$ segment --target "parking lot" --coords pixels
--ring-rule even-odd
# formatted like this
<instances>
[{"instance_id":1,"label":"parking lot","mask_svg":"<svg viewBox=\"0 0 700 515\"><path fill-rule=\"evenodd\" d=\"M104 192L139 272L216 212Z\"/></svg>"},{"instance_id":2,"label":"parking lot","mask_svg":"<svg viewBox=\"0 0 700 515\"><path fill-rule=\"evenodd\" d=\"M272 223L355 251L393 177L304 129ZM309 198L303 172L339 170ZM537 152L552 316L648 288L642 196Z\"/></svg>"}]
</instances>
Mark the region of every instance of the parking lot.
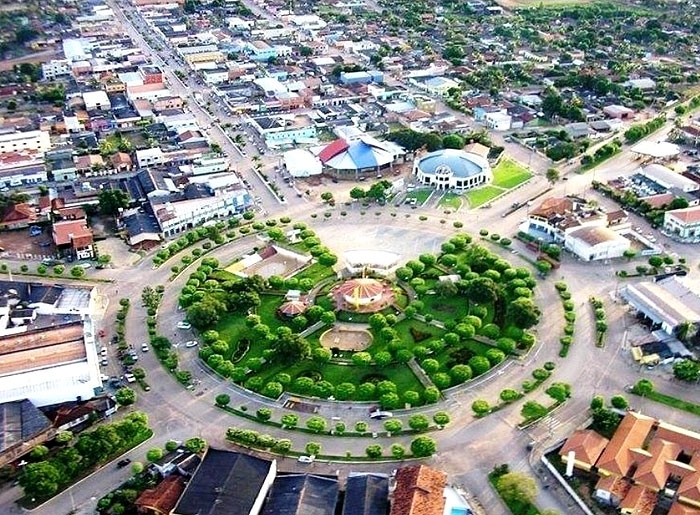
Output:
<instances>
[{"instance_id":1,"label":"parking lot","mask_svg":"<svg viewBox=\"0 0 700 515\"><path fill-rule=\"evenodd\" d=\"M51 258L56 256L56 249L54 245L48 229L44 229L41 233L36 236L31 237L29 228L19 230L0 233L0 246L3 258L11 259L32 260L40 261L45 258Z\"/></svg>"}]
</instances>

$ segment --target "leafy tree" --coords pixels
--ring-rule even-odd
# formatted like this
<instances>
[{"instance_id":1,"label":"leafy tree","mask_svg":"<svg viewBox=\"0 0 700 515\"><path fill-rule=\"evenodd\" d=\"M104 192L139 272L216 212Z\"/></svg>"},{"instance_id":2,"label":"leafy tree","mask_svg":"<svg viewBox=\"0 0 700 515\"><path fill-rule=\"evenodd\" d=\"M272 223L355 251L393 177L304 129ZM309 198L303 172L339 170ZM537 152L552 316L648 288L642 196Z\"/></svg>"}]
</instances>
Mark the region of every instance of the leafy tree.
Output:
<instances>
[{"instance_id":1,"label":"leafy tree","mask_svg":"<svg viewBox=\"0 0 700 515\"><path fill-rule=\"evenodd\" d=\"M654 385L650 380L646 379L641 379L635 384L634 388L634 392L639 395L643 396L647 396L654 391Z\"/></svg>"},{"instance_id":2,"label":"leafy tree","mask_svg":"<svg viewBox=\"0 0 700 515\"><path fill-rule=\"evenodd\" d=\"M37 463L30 463L23 468L19 479L19 483L23 488L26 496L39 499L44 499L50 497L57 492L62 479L60 471L52 464L46 461L42 461Z\"/></svg>"},{"instance_id":3,"label":"leafy tree","mask_svg":"<svg viewBox=\"0 0 700 515\"><path fill-rule=\"evenodd\" d=\"M275 381L271 381L266 383L261 393L263 395L270 398L276 399L281 395L284 390L283 386L279 383Z\"/></svg>"},{"instance_id":4,"label":"leafy tree","mask_svg":"<svg viewBox=\"0 0 700 515\"><path fill-rule=\"evenodd\" d=\"M695 362L688 359L684 359L673 364L673 371L674 377L680 380L688 382L696 382L700 376L700 366Z\"/></svg>"},{"instance_id":5,"label":"leafy tree","mask_svg":"<svg viewBox=\"0 0 700 515\"><path fill-rule=\"evenodd\" d=\"M512 402L520 398L521 394L517 391L513 389L503 389L500 394L500 398L502 401L507 403Z\"/></svg>"},{"instance_id":6,"label":"leafy tree","mask_svg":"<svg viewBox=\"0 0 700 515\"><path fill-rule=\"evenodd\" d=\"M445 136L442 140L443 147L449 149L463 149L465 141L459 134L450 134Z\"/></svg>"},{"instance_id":7,"label":"leafy tree","mask_svg":"<svg viewBox=\"0 0 700 515\"><path fill-rule=\"evenodd\" d=\"M338 385L335 390L335 395L336 399L341 400L346 400L350 399L354 396L356 389L353 383L345 382Z\"/></svg>"},{"instance_id":8,"label":"leafy tree","mask_svg":"<svg viewBox=\"0 0 700 515\"><path fill-rule=\"evenodd\" d=\"M412 390L408 390L402 393L403 402L412 406L417 406L420 402L420 394L417 392Z\"/></svg>"},{"instance_id":9,"label":"leafy tree","mask_svg":"<svg viewBox=\"0 0 700 515\"><path fill-rule=\"evenodd\" d=\"M402 424L400 420L396 419L389 419L384 422L383 426L386 431L393 434L398 433L402 428Z\"/></svg>"},{"instance_id":10,"label":"leafy tree","mask_svg":"<svg viewBox=\"0 0 700 515\"><path fill-rule=\"evenodd\" d=\"M221 407L226 406L230 403L230 396L227 394L220 394L216 396L215 401L216 405Z\"/></svg>"},{"instance_id":11,"label":"leafy tree","mask_svg":"<svg viewBox=\"0 0 700 515\"><path fill-rule=\"evenodd\" d=\"M590 405L590 410L595 410L603 408L605 404L605 401L603 397L599 395L597 395L592 398Z\"/></svg>"},{"instance_id":12,"label":"leafy tree","mask_svg":"<svg viewBox=\"0 0 700 515\"><path fill-rule=\"evenodd\" d=\"M272 410L270 408L264 407L260 407L256 412L256 416L259 420L263 421L267 421L271 418L272 414Z\"/></svg>"},{"instance_id":13,"label":"leafy tree","mask_svg":"<svg viewBox=\"0 0 700 515\"><path fill-rule=\"evenodd\" d=\"M194 437L185 441L183 445L186 450L193 453L201 453L207 446L207 441L199 437Z\"/></svg>"},{"instance_id":14,"label":"leafy tree","mask_svg":"<svg viewBox=\"0 0 700 515\"><path fill-rule=\"evenodd\" d=\"M438 411L440 412L436 412L433 416L433 421L434 421L436 425L443 427L447 425L450 421L450 417L448 413L443 411Z\"/></svg>"},{"instance_id":15,"label":"leafy tree","mask_svg":"<svg viewBox=\"0 0 700 515\"><path fill-rule=\"evenodd\" d=\"M308 442L305 447L305 449L306 453L313 456L317 456L320 454L321 450L322 447L320 443L314 442Z\"/></svg>"},{"instance_id":16,"label":"leafy tree","mask_svg":"<svg viewBox=\"0 0 700 515\"><path fill-rule=\"evenodd\" d=\"M65 430L67 431L61 431L57 433L55 439L54 438L55 443L60 444L58 445L63 445L68 443L71 442L74 437L74 434L70 431Z\"/></svg>"},{"instance_id":17,"label":"leafy tree","mask_svg":"<svg viewBox=\"0 0 700 515\"><path fill-rule=\"evenodd\" d=\"M438 401L440 397L440 392L435 386L431 386L426 388L423 392L423 398L426 404L432 404Z\"/></svg>"},{"instance_id":18,"label":"leafy tree","mask_svg":"<svg viewBox=\"0 0 700 515\"><path fill-rule=\"evenodd\" d=\"M530 328L538 323L541 313L539 308L531 298L520 297L509 303L508 310L508 314L513 323L519 328L524 329Z\"/></svg>"},{"instance_id":19,"label":"leafy tree","mask_svg":"<svg viewBox=\"0 0 700 515\"><path fill-rule=\"evenodd\" d=\"M614 408L623 410L628 408L629 404L627 400L624 396L620 395L616 395L611 398L611 404Z\"/></svg>"},{"instance_id":20,"label":"leafy tree","mask_svg":"<svg viewBox=\"0 0 700 515\"><path fill-rule=\"evenodd\" d=\"M210 295L206 295L202 300L193 304L187 308L187 320L195 327L199 329L204 329L215 325L219 320L222 314L226 312L226 305L220 300Z\"/></svg>"},{"instance_id":21,"label":"leafy tree","mask_svg":"<svg viewBox=\"0 0 700 515\"><path fill-rule=\"evenodd\" d=\"M366 452L367 456L374 459L379 458L382 456L383 450L381 446L377 444L371 444L373 445L369 445L366 449Z\"/></svg>"},{"instance_id":22,"label":"leafy tree","mask_svg":"<svg viewBox=\"0 0 700 515\"><path fill-rule=\"evenodd\" d=\"M547 395L548 395L558 402L563 402L570 397L571 393L570 385L564 383L558 382L554 382L546 391Z\"/></svg>"},{"instance_id":23,"label":"leafy tree","mask_svg":"<svg viewBox=\"0 0 700 515\"><path fill-rule=\"evenodd\" d=\"M123 406L127 406L136 403L136 394L134 390L128 387L122 387L117 390L115 394L115 398L118 404Z\"/></svg>"},{"instance_id":24,"label":"leafy tree","mask_svg":"<svg viewBox=\"0 0 700 515\"><path fill-rule=\"evenodd\" d=\"M546 178L552 185L558 181L560 177L560 175L559 171L555 168L549 168L546 172L545 177L546 175Z\"/></svg>"},{"instance_id":25,"label":"leafy tree","mask_svg":"<svg viewBox=\"0 0 700 515\"><path fill-rule=\"evenodd\" d=\"M481 375L488 371L491 366L489 361L486 357L482 356L474 356L470 358L468 364L475 376Z\"/></svg>"},{"instance_id":26,"label":"leafy tree","mask_svg":"<svg viewBox=\"0 0 700 515\"><path fill-rule=\"evenodd\" d=\"M366 194L365 190L361 188L357 187L355 187L351 189L350 193L350 197L355 200L359 200L363 198L365 198Z\"/></svg>"},{"instance_id":27,"label":"leafy tree","mask_svg":"<svg viewBox=\"0 0 700 515\"><path fill-rule=\"evenodd\" d=\"M440 368L440 364L437 360L430 358L422 360L421 367L426 373L431 374L435 373Z\"/></svg>"},{"instance_id":28,"label":"leafy tree","mask_svg":"<svg viewBox=\"0 0 700 515\"><path fill-rule=\"evenodd\" d=\"M450 375L453 381L457 384L465 382L472 378L472 370L470 366L462 364L454 365L450 370Z\"/></svg>"},{"instance_id":29,"label":"leafy tree","mask_svg":"<svg viewBox=\"0 0 700 515\"><path fill-rule=\"evenodd\" d=\"M417 458L421 457L425 457L433 455L437 451L437 446L435 440L426 436L421 436L412 440L410 445L413 456Z\"/></svg>"},{"instance_id":30,"label":"leafy tree","mask_svg":"<svg viewBox=\"0 0 700 515\"><path fill-rule=\"evenodd\" d=\"M163 457L163 450L160 448L153 448L146 452L146 459L150 462L155 462L159 460Z\"/></svg>"},{"instance_id":31,"label":"leafy tree","mask_svg":"<svg viewBox=\"0 0 700 515\"><path fill-rule=\"evenodd\" d=\"M405 455L406 450L405 449L401 444L396 443L391 445L391 452L392 456L396 459L402 459Z\"/></svg>"},{"instance_id":32,"label":"leafy tree","mask_svg":"<svg viewBox=\"0 0 700 515\"><path fill-rule=\"evenodd\" d=\"M355 352L352 357L353 364L357 366L365 366L370 364L372 360L372 356L366 352Z\"/></svg>"},{"instance_id":33,"label":"leafy tree","mask_svg":"<svg viewBox=\"0 0 700 515\"><path fill-rule=\"evenodd\" d=\"M473 412L478 416L482 416L490 412L491 408L486 400L477 400L472 403L471 407Z\"/></svg>"},{"instance_id":34,"label":"leafy tree","mask_svg":"<svg viewBox=\"0 0 700 515\"><path fill-rule=\"evenodd\" d=\"M521 410L521 414L525 419L529 421L538 419L544 417L548 413L547 408L540 404L535 401L527 401L523 406Z\"/></svg>"},{"instance_id":35,"label":"leafy tree","mask_svg":"<svg viewBox=\"0 0 700 515\"><path fill-rule=\"evenodd\" d=\"M119 210L128 207L129 203L129 197L127 193L118 189L102 189L98 195L99 207L100 211L105 215L116 216L119 212Z\"/></svg>"},{"instance_id":36,"label":"leafy tree","mask_svg":"<svg viewBox=\"0 0 700 515\"><path fill-rule=\"evenodd\" d=\"M531 504L535 499L537 495L537 487L535 479L521 472L510 472L498 478L496 485L499 493L504 500L509 504Z\"/></svg>"},{"instance_id":37,"label":"leafy tree","mask_svg":"<svg viewBox=\"0 0 700 515\"><path fill-rule=\"evenodd\" d=\"M284 414L281 418L280 420L281 424L285 427L292 428L297 426L299 422L299 418L298 415L294 414Z\"/></svg>"},{"instance_id":38,"label":"leafy tree","mask_svg":"<svg viewBox=\"0 0 700 515\"><path fill-rule=\"evenodd\" d=\"M430 422L426 415L421 414L417 414L410 417L408 423L409 427L415 431L425 431L430 426Z\"/></svg>"},{"instance_id":39,"label":"leafy tree","mask_svg":"<svg viewBox=\"0 0 700 515\"><path fill-rule=\"evenodd\" d=\"M325 430L327 423L325 419L321 417L315 416L308 419L306 423L307 428L317 433L319 433Z\"/></svg>"}]
</instances>

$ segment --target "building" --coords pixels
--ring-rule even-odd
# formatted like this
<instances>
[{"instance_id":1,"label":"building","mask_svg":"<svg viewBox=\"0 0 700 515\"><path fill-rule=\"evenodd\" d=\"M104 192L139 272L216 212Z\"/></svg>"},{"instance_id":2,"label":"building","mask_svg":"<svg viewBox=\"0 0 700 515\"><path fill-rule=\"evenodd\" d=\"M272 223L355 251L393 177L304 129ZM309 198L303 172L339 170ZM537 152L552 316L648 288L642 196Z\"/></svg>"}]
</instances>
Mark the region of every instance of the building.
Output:
<instances>
[{"instance_id":1,"label":"building","mask_svg":"<svg viewBox=\"0 0 700 515\"><path fill-rule=\"evenodd\" d=\"M96 347L96 335L90 315L95 312L97 290L92 288L9 281L0 281L0 403L28 399L38 407L79 399L86 400L94 397L96 388L102 388L101 376Z\"/></svg>"},{"instance_id":2,"label":"building","mask_svg":"<svg viewBox=\"0 0 700 515\"><path fill-rule=\"evenodd\" d=\"M270 461L239 453L209 448L200 465L189 482L179 501L171 513L175 515L198 515L204 513L219 513L229 515L256 515L260 513L267 494L276 477L276 460Z\"/></svg>"},{"instance_id":3,"label":"building","mask_svg":"<svg viewBox=\"0 0 700 515\"><path fill-rule=\"evenodd\" d=\"M620 292L621 296L636 310L647 318L652 323L652 329L660 328L668 334L674 334L674 330L683 322L700 323L700 281L675 275L656 282L645 281L627 285Z\"/></svg>"},{"instance_id":4,"label":"building","mask_svg":"<svg viewBox=\"0 0 700 515\"><path fill-rule=\"evenodd\" d=\"M640 168L637 173L641 176L646 178L668 190L677 190L688 193L696 191L700 189L700 185L695 181L684 176L662 165L654 163Z\"/></svg>"},{"instance_id":5,"label":"building","mask_svg":"<svg viewBox=\"0 0 700 515\"><path fill-rule=\"evenodd\" d=\"M447 477L445 473L423 465L415 465L398 469L395 478L395 489L392 497L390 515L439 515L444 512L445 504L444 491L447 485Z\"/></svg>"},{"instance_id":6,"label":"building","mask_svg":"<svg viewBox=\"0 0 700 515\"><path fill-rule=\"evenodd\" d=\"M353 276L359 276L369 273L384 276L388 276L398 265L402 255L390 251L378 250L349 250L344 253L345 266L349 274Z\"/></svg>"},{"instance_id":7,"label":"building","mask_svg":"<svg viewBox=\"0 0 700 515\"><path fill-rule=\"evenodd\" d=\"M504 111L493 111L485 114L484 121L487 127L492 130L497 131L506 131L511 129L512 117Z\"/></svg>"},{"instance_id":8,"label":"building","mask_svg":"<svg viewBox=\"0 0 700 515\"><path fill-rule=\"evenodd\" d=\"M663 228L664 232L676 238L690 242L696 242L700 241L700 205L691 207L667 211L664 214L664 221Z\"/></svg>"},{"instance_id":9,"label":"building","mask_svg":"<svg viewBox=\"0 0 700 515\"><path fill-rule=\"evenodd\" d=\"M275 479L261 515L335 515L338 501L339 489L337 478L307 474L291 474L279 476Z\"/></svg>"},{"instance_id":10,"label":"building","mask_svg":"<svg viewBox=\"0 0 700 515\"><path fill-rule=\"evenodd\" d=\"M287 151L283 155L284 168L293 178L303 177L307 177L321 174L323 170L323 166L318 157L306 149L298 148Z\"/></svg>"},{"instance_id":11,"label":"building","mask_svg":"<svg viewBox=\"0 0 700 515\"><path fill-rule=\"evenodd\" d=\"M595 471L600 477L593 496L600 502L620 509L623 514L649 515L663 504L665 513L684 514L700 512L700 434L691 430L673 425L632 411L628 411L610 440L592 437L578 430L571 435L560 452L565 463L572 459L574 468ZM594 467L590 466L590 461L596 462ZM579 454L584 456L583 460L578 459Z\"/></svg>"},{"instance_id":12,"label":"building","mask_svg":"<svg viewBox=\"0 0 700 515\"><path fill-rule=\"evenodd\" d=\"M35 150L42 153L47 152L51 147L51 142L49 132L40 130L36 130L23 132L12 130L4 130L0 132L0 154L15 152L19 152L25 150Z\"/></svg>"},{"instance_id":13,"label":"building","mask_svg":"<svg viewBox=\"0 0 700 515\"><path fill-rule=\"evenodd\" d=\"M54 222L52 232L53 240L58 250L62 255L72 257L76 259L91 259L95 257L93 233L87 224L87 220L83 219L77 220L69 220Z\"/></svg>"},{"instance_id":14,"label":"building","mask_svg":"<svg viewBox=\"0 0 700 515\"><path fill-rule=\"evenodd\" d=\"M590 226L588 227L581 227L573 230L568 233L565 239L565 248L585 261L592 261L604 259L621 258L631 245L631 241L620 234L607 227L597 226Z\"/></svg>"},{"instance_id":15,"label":"building","mask_svg":"<svg viewBox=\"0 0 700 515\"><path fill-rule=\"evenodd\" d=\"M257 131L260 136L264 138L267 145L272 146L290 145L300 143L316 142L317 134L315 125L311 119L307 116L266 117L250 118L250 123L253 129Z\"/></svg>"},{"instance_id":16,"label":"building","mask_svg":"<svg viewBox=\"0 0 700 515\"><path fill-rule=\"evenodd\" d=\"M41 64L43 80L46 81L54 81L56 78L70 75L72 70L71 63L68 59L57 60L55 59Z\"/></svg>"},{"instance_id":17,"label":"building","mask_svg":"<svg viewBox=\"0 0 700 515\"><path fill-rule=\"evenodd\" d=\"M53 438L57 432L50 421L29 399L0 403L0 425L3 429L0 433L0 468L20 458L37 446Z\"/></svg>"},{"instance_id":18,"label":"building","mask_svg":"<svg viewBox=\"0 0 700 515\"><path fill-rule=\"evenodd\" d=\"M144 490L134 503L140 515L169 515L175 507L178 500L184 491L186 486L184 478L178 475L172 475L167 477L154 487Z\"/></svg>"},{"instance_id":19,"label":"building","mask_svg":"<svg viewBox=\"0 0 700 515\"><path fill-rule=\"evenodd\" d=\"M111 108L111 103L107 94L105 91L100 90L96 91L85 92L82 94L85 105L86 111L92 111L96 110L109 111Z\"/></svg>"},{"instance_id":20,"label":"building","mask_svg":"<svg viewBox=\"0 0 700 515\"><path fill-rule=\"evenodd\" d=\"M478 154L454 149L444 149L426 154L414 162L413 173L422 184L441 190L454 190L463 191L489 184L493 179L492 171L487 159Z\"/></svg>"},{"instance_id":21,"label":"building","mask_svg":"<svg viewBox=\"0 0 700 515\"><path fill-rule=\"evenodd\" d=\"M384 515L388 512L389 506L388 496L389 492L389 479L386 475L380 474L358 473L350 472L347 479L342 515Z\"/></svg>"},{"instance_id":22,"label":"building","mask_svg":"<svg viewBox=\"0 0 700 515\"><path fill-rule=\"evenodd\" d=\"M154 148L140 150L135 151L137 163L140 168L144 168L152 166L155 166L166 163L166 158L163 152L159 147Z\"/></svg>"},{"instance_id":23,"label":"building","mask_svg":"<svg viewBox=\"0 0 700 515\"><path fill-rule=\"evenodd\" d=\"M394 163L399 157L393 146L364 134L351 140L347 139L338 139L324 147L317 156L323 165L324 173L339 178L358 178L364 175L374 174L379 175L385 170L391 171Z\"/></svg>"}]
</instances>

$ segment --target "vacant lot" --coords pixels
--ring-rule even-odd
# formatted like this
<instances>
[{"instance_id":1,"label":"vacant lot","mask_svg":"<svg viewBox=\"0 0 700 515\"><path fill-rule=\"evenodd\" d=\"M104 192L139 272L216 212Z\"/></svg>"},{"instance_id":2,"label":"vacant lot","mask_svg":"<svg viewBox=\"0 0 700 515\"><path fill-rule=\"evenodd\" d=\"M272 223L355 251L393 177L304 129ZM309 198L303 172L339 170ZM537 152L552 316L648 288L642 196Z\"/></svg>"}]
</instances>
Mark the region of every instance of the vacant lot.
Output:
<instances>
[{"instance_id":1,"label":"vacant lot","mask_svg":"<svg viewBox=\"0 0 700 515\"><path fill-rule=\"evenodd\" d=\"M501 159L497 166L493 169L494 179L493 185L496 186L507 189L513 188L521 184L531 178L532 176L531 172L525 167L518 163L509 159Z\"/></svg>"}]
</instances>

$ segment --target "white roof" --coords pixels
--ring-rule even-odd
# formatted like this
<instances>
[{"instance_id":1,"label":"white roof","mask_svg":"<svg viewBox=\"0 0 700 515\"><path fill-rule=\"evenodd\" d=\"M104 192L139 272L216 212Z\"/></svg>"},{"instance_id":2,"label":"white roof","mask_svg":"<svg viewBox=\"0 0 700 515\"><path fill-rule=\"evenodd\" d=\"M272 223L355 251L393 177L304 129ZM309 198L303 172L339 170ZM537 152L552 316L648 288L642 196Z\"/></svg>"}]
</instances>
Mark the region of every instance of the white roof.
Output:
<instances>
[{"instance_id":1,"label":"white roof","mask_svg":"<svg viewBox=\"0 0 700 515\"><path fill-rule=\"evenodd\" d=\"M86 106L99 104L103 106L109 106L110 102L108 96L106 92L101 90L97 91L84 92L82 96L86 105Z\"/></svg>"},{"instance_id":2,"label":"white roof","mask_svg":"<svg viewBox=\"0 0 700 515\"><path fill-rule=\"evenodd\" d=\"M687 192L697 190L699 187L698 183L662 165L656 164L651 164L644 167L640 170L641 174L651 179L665 187L670 188L675 187Z\"/></svg>"},{"instance_id":3,"label":"white roof","mask_svg":"<svg viewBox=\"0 0 700 515\"><path fill-rule=\"evenodd\" d=\"M158 157L163 155L162 151L159 147L150 148L141 150L137 150L136 153L137 160L142 160L148 157Z\"/></svg>"},{"instance_id":4,"label":"white roof","mask_svg":"<svg viewBox=\"0 0 700 515\"><path fill-rule=\"evenodd\" d=\"M285 166L288 172L294 177L304 177L314 175L318 175L322 173L322 165L319 159L308 150L299 148L284 153L283 157Z\"/></svg>"},{"instance_id":5,"label":"white roof","mask_svg":"<svg viewBox=\"0 0 700 515\"><path fill-rule=\"evenodd\" d=\"M327 66L334 65L336 62L333 58L329 57L319 57L312 60L313 64L317 66Z\"/></svg>"},{"instance_id":6,"label":"white roof","mask_svg":"<svg viewBox=\"0 0 700 515\"><path fill-rule=\"evenodd\" d=\"M143 85L143 79L142 75L138 72L125 72L121 73L118 73L118 77L125 85L130 86L138 86Z\"/></svg>"},{"instance_id":7,"label":"white roof","mask_svg":"<svg viewBox=\"0 0 700 515\"><path fill-rule=\"evenodd\" d=\"M264 77L253 80L253 82L262 89L267 92L279 93L286 92L287 88L281 83L277 79L270 77Z\"/></svg>"},{"instance_id":8,"label":"white roof","mask_svg":"<svg viewBox=\"0 0 700 515\"><path fill-rule=\"evenodd\" d=\"M669 142L664 142L642 141L631 148L631 151L636 153L650 156L656 158L670 157L679 154L680 150L678 146Z\"/></svg>"},{"instance_id":9,"label":"white roof","mask_svg":"<svg viewBox=\"0 0 700 515\"><path fill-rule=\"evenodd\" d=\"M398 264L401 255L394 252L383 250L376 250L349 250L344 253L344 258L347 264L352 268L365 267L390 268Z\"/></svg>"}]
</instances>

